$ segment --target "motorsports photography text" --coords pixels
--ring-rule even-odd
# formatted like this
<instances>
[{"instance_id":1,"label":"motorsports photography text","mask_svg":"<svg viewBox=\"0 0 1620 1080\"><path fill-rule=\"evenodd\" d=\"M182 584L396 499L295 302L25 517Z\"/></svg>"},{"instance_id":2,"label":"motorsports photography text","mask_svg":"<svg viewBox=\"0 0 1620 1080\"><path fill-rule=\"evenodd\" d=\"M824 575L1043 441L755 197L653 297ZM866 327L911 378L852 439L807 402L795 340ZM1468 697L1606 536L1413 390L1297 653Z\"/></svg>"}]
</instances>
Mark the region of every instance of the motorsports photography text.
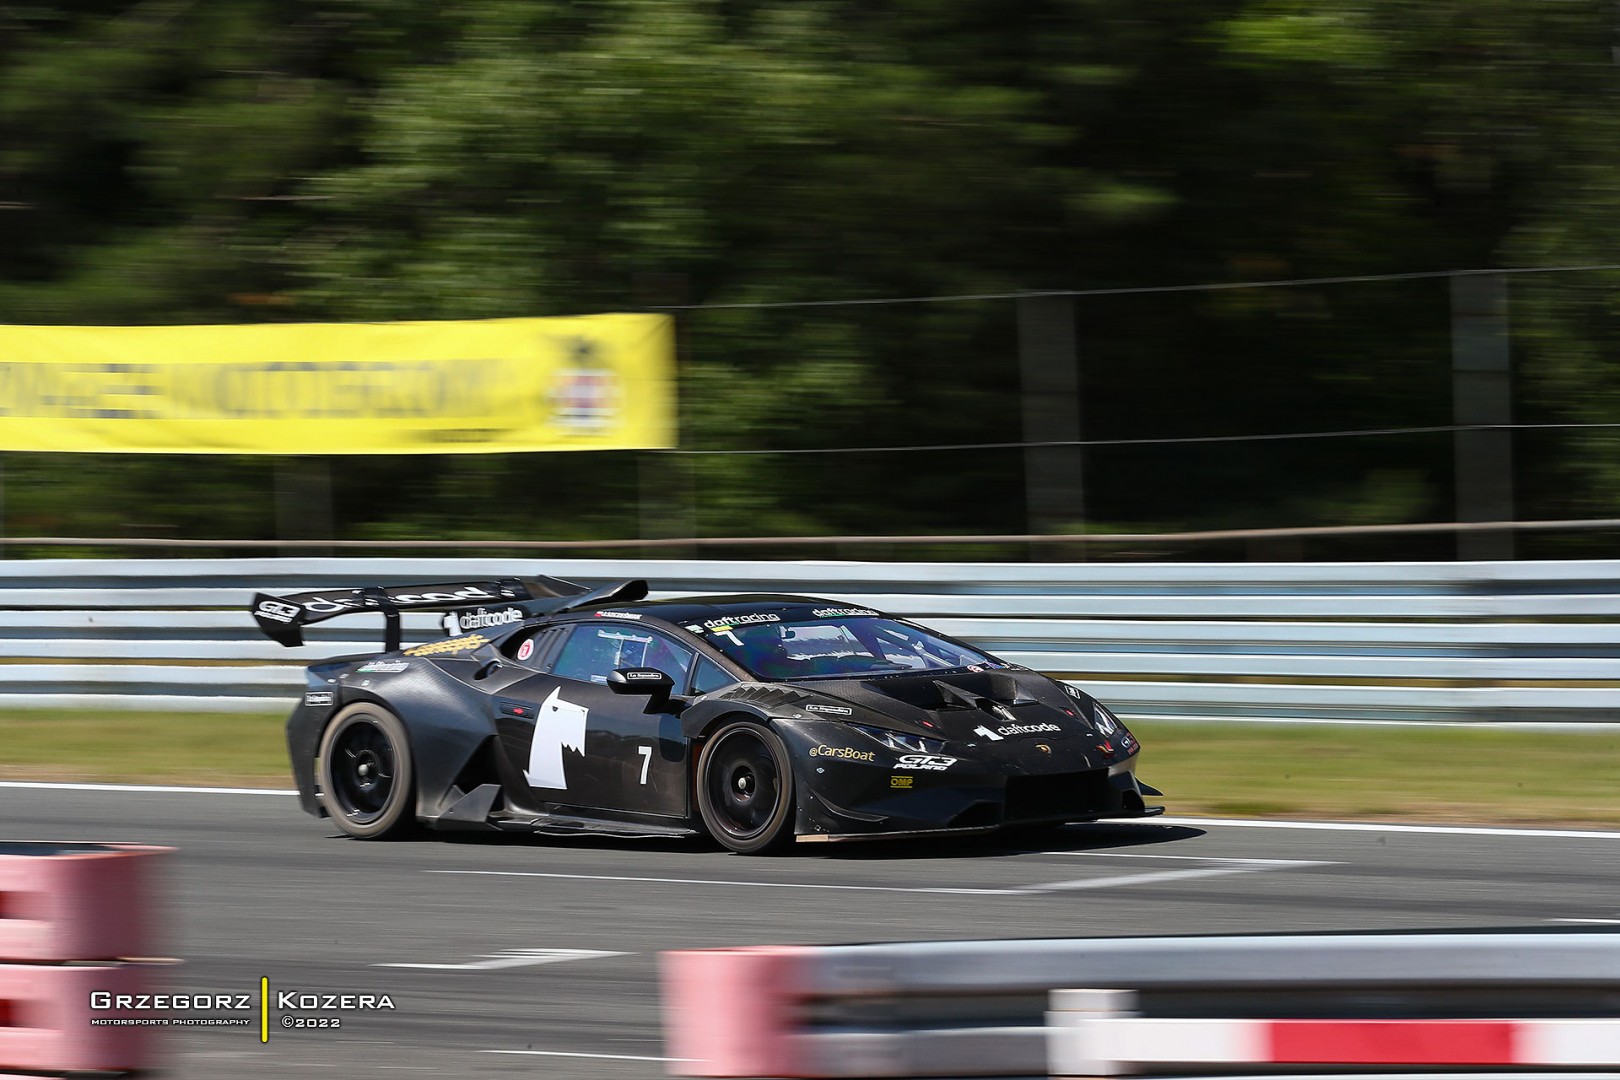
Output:
<instances>
[{"instance_id":1,"label":"motorsports photography text","mask_svg":"<svg viewBox=\"0 0 1620 1080\"><path fill-rule=\"evenodd\" d=\"M241 992L135 994L97 990L89 994L90 1025L97 1026L185 1028L245 1028L255 1031L260 1042L268 1042L272 1031L341 1030L366 1014L395 1011L396 1006L391 994L368 991L331 992L273 988L268 977L261 977L256 990Z\"/></svg>"}]
</instances>

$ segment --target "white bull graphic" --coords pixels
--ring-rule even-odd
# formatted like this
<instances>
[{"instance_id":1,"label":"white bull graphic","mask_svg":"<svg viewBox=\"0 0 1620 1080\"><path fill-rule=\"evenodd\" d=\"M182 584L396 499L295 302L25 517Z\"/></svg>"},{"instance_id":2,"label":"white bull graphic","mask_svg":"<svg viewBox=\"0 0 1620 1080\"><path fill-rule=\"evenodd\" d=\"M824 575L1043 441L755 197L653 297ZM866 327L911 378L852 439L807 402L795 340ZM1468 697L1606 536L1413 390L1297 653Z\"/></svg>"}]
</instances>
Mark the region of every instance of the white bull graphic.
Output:
<instances>
[{"instance_id":1,"label":"white bull graphic","mask_svg":"<svg viewBox=\"0 0 1620 1080\"><path fill-rule=\"evenodd\" d=\"M589 709L560 699L560 687L553 691L539 708L525 778L532 788L567 789L562 752L565 746L582 754Z\"/></svg>"}]
</instances>

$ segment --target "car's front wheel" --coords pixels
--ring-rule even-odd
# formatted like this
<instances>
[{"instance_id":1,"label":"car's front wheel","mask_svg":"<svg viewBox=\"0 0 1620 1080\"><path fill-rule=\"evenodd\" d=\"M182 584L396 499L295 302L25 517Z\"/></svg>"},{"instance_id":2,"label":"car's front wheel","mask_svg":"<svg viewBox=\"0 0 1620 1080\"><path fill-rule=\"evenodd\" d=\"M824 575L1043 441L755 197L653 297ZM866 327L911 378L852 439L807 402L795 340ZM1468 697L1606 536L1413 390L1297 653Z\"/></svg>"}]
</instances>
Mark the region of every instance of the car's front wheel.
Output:
<instances>
[{"instance_id":1,"label":"car's front wheel","mask_svg":"<svg viewBox=\"0 0 1620 1080\"><path fill-rule=\"evenodd\" d=\"M734 852L752 854L778 849L792 840L794 819L794 779L784 743L773 731L754 722L738 721L724 726L709 739L701 753L697 791L699 807L706 828L717 841Z\"/></svg>"},{"instance_id":2,"label":"car's front wheel","mask_svg":"<svg viewBox=\"0 0 1620 1080\"><path fill-rule=\"evenodd\" d=\"M406 730L396 715L372 703L357 703L342 710L325 730L318 753L320 802L339 829L356 838L377 839L401 836L414 826L415 791L413 762Z\"/></svg>"}]
</instances>

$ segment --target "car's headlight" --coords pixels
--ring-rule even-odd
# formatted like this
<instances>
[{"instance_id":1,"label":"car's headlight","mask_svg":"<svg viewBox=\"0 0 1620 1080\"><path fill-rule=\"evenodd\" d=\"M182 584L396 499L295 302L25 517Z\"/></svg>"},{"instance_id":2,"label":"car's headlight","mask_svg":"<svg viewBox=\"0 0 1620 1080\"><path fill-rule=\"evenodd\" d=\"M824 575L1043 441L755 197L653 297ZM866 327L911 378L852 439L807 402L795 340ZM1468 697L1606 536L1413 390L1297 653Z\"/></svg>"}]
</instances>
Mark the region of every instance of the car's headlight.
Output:
<instances>
[{"instance_id":1,"label":"car's headlight","mask_svg":"<svg viewBox=\"0 0 1620 1080\"><path fill-rule=\"evenodd\" d=\"M1108 710L1101 703L1093 702L1093 723L1098 732L1109 737L1125 729L1124 725Z\"/></svg>"},{"instance_id":2,"label":"car's headlight","mask_svg":"<svg viewBox=\"0 0 1620 1080\"><path fill-rule=\"evenodd\" d=\"M945 748L944 740L928 738L918 735L856 724L850 726L888 747L897 751L932 754L936 754Z\"/></svg>"}]
</instances>

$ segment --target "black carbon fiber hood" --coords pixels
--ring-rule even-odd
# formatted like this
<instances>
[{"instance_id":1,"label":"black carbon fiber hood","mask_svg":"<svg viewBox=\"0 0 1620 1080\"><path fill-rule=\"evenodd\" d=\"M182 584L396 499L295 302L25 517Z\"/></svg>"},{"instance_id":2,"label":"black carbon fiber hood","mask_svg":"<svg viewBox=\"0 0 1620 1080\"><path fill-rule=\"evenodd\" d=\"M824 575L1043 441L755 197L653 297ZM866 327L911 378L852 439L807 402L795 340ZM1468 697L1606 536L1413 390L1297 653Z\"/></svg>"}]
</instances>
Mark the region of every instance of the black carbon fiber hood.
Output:
<instances>
[{"instance_id":1,"label":"black carbon fiber hood","mask_svg":"<svg viewBox=\"0 0 1620 1080\"><path fill-rule=\"evenodd\" d=\"M1033 671L998 670L944 674L902 674L853 679L803 681L794 685L817 696L812 701L845 703L852 710L848 720L857 723L870 723L933 738L972 743L993 743L1009 739L1038 738L1047 741L1072 737L1097 738L1089 698Z\"/></svg>"}]
</instances>

